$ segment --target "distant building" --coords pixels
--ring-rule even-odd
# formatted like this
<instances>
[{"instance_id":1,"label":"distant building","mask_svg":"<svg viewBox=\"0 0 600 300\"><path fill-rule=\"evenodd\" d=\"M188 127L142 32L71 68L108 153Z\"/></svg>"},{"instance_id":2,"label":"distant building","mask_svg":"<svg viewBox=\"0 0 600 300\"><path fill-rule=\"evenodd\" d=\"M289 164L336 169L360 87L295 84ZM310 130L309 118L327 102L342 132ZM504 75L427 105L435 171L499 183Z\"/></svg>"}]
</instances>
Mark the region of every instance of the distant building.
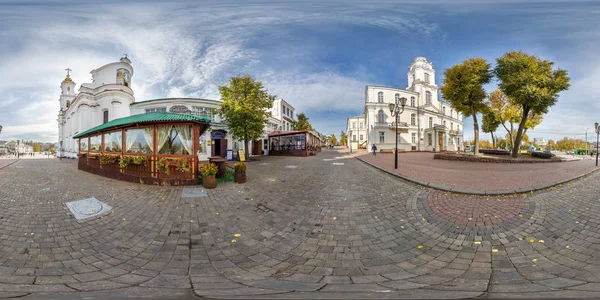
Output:
<instances>
[{"instance_id":1,"label":"distant building","mask_svg":"<svg viewBox=\"0 0 600 300\"><path fill-rule=\"evenodd\" d=\"M361 115L353 117L347 119L347 129L346 131L348 136L348 144L354 149L365 148L369 148L367 144L367 132L365 120L364 115Z\"/></svg>"},{"instance_id":2,"label":"distant building","mask_svg":"<svg viewBox=\"0 0 600 300\"><path fill-rule=\"evenodd\" d=\"M533 142L539 146L537 147L544 148L545 148L547 144L547 140L546 142L545 138L534 138L534 141Z\"/></svg>"},{"instance_id":3,"label":"distant building","mask_svg":"<svg viewBox=\"0 0 600 300\"><path fill-rule=\"evenodd\" d=\"M389 105L398 101L403 97L407 99L404 112L400 115L398 124L398 149L408 151L451 151L464 150L461 146L462 134L463 116L458 112L447 102L438 97L438 87L435 83L435 71L431 62L423 57L416 57L409 67L408 78L408 87L403 89L379 86L367 85L365 91L364 121L365 125L365 139L368 145L376 144L378 150L393 150L396 145L396 119L391 115ZM357 142L360 143L360 133L358 133Z\"/></svg>"}]
</instances>

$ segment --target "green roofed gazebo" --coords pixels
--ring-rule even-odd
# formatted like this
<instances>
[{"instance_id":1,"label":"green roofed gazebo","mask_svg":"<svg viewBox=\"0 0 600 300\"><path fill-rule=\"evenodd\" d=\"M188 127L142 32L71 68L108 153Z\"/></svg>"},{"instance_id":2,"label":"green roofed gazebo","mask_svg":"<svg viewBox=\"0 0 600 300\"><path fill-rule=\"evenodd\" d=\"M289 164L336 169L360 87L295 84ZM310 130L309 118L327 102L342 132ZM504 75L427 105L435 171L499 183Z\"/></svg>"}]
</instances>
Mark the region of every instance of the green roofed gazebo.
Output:
<instances>
[{"instance_id":1,"label":"green roofed gazebo","mask_svg":"<svg viewBox=\"0 0 600 300\"><path fill-rule=\"evenodd\" d=\"M210 118L186 114L163 112L154 112L116 119L85 131L74 136L79 142L79 158L78 169L92 173L120 180L149 184L168 185L198 185L197 177L198 161L196 154L199 149L199 138L210 126Z\"/></svg>"}]
</instances>

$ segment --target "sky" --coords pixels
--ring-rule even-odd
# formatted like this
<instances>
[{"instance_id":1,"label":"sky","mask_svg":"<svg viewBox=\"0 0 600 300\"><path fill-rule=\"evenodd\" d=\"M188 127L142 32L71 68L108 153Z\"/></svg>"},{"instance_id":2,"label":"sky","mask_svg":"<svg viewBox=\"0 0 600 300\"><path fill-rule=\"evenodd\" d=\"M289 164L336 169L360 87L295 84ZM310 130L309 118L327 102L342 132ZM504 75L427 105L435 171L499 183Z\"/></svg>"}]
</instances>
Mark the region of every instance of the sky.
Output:
<instances>
[{"instance_id":1,"label":"sky","mask_svg":"<svg viewBox=\"0 0 600 300\"><path fill-rule=\"evenodd\" d=\"M219 99L218 87L225 84L231 76L248 74L263 82L268 91L292 104L298 113L305 112L316 131L339 134L346 126L346 119L364 112L365 85L377 85L406 88L408 67L415 57L424 56L435 66L437 86L443 86L443 70L472 57L482 57L492 64L507 51L521 50L554 62L556 67L567 70L571 79L571 88L563 93L539 126L528 132L529 136L559 139L565 136L583 138L588 127L588 137L592 140L599 107L600 80L600 1L539 1L421 0L377 1L356 0L282 1L82 1L72 2L58 1L0 0L0 123L3 127L0 140L20 139L51 142L57 141L58 132L56 119L59 108L60 82L64 79L66 67L72 69L71 76L78 85L91 81L90 70L115 61L127 53L133 64L132 86L137 101L169 97L192 97ZM465 141L473 137L472 118L465 120ZM497 81L485 86L489 92L497 88ZM506 134L500 126L499 135Z\"/></svg>"}]
</instances>

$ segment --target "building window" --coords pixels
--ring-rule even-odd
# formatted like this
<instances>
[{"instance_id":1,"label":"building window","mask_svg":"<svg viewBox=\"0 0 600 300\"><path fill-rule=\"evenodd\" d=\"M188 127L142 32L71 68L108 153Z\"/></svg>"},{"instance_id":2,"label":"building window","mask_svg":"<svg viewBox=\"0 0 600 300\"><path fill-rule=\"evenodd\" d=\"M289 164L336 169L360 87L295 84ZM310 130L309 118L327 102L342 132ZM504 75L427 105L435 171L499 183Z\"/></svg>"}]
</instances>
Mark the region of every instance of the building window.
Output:
<instances>
[{"instance_id":1,"label":"building window","mask_svg":"<svg viewBox=\"0 0 600 300\"><path fill-rule=\"evenodd\" d=\"M379 103L383 103L383 92L379 92L378 95L378 101Z\"/></svg>"},{"instance_id":2,"label":"building window","mask_svg":"<svg viewBox=\"0 0 600 300\"><path fill-rule=\"evenodd\" d=\"M109 112L110 111L106 110L104 111L103 112L103 123L107 123L109 119Z\"/></svg>"},{"instance_id":3,"label":"building window","mask_svg":"<svg viewBox=\"0 0 600 300\"><path fill-rule=\"evenodd\" d=\"M411 97L411 100L410 105L413 107L415 107L415 97Z\"/></svg>"},{"instance_id":4,"label":"building window","mask_svg":"<svg viewBox=\"0 0 600 300\"><path fill-rule=\"evenodd\" d=\"M433 127L433 118L431 117L429 117L429 128Z\"/></svg>"},{"instance_id":5,"label":"building window","mask_svg":"<svg viewBox=\"0 0 600 300\"><path fill-rule=\"evenodd\" d=\"M356 141L356 135L353 135L352 138L353 141Z\"/></svg>"},{"instance_id":6,"label":"building window","mask_svg":"<svg viewBox=\"0 0 600 300\"><path fill-rule=\"evenodd\" d=\"M155 108L145 109L146 114L147 113L158 112L166 112L166 107L163 107L159 108Z\"/></svg>"},{"instance_id":7,"label":"building window","mask_svg":"<svg viewBox=\"0 0 600 300\"><path fill-rule=\"evenodd\" d=\"M191 125L167 125L165 126L157 126L157 149L158 154L183 155L193 155L193 133Z\"/></svg>"},{"instance_id":8,"label":"building window","mask_svg":"<svg viewBox=\"0 0 600 300\"><path fill-rule=\"evenodd\" d=\"M453 117L453 110L451 107L450 112L450 117Z\"/></svg>"},{"instance_id":9,"label":"building window","mask_svg":"<svg viewBox=\"0 0 600 300\"><path fill-rule=\"evenodd\" d=\"M445 128L446 125L446 121L444 119L443 124Z\"/></svg>"},{"instance_id":10,"label":"building window","mask_svg":"<svg viewBox=\"0 0 600 300\"><path fill-rule=\"evenodd\" d=\"M71 103L69 100L67 100L66 105L67 108L69 108Z\"/></svg>"},{"instance_id":11,"label":"building window","mask_svg":"<svg viewBox=\"0 0 600 300\"><path fill-rule=\"evenodd\" d=\"M126 137L125 138L126 143L125 147L126 152L128 153L153 154L153 128L149 127L142 128L128 129L125 132ZM159 139L160 141L160 134Z\"/></svg>"},{"instance_id":12,"label":"building window","mask_svg":"<svg viewBox=\"0 0 600 300\"><path fill-rule=\"evenodd\" d=\"M122 131L114 131L116 132L105 133L104 136L104 151L107 152L122 152Z\"/></svg>"},{"instance_id":13,"label":"building window","mask_svg":"<svg viewBox=\"0 0 600 300\"><path fill-rule=\"evenodd\" d=\"M356 129L356 124L354 121L352 124L352 129Z\"/></svg>"},{"instance_id":14,"label":"building window","mask_svg":"<svg viewBox=\"0 0 600 300\"><path fill-rule=\"evenodd\" d=\"M214 116L212 108L204 107L192 107L192 114L195 115L203 117L208 117L212 122Z\"/></svg>"},{"instance_id":15,"label":"building window","mask_svg":"<svg viewBox=\"0 0 600 300\"><path fill-rule=\"evenodd\" d=\"M431 93L430 91L426 91L426 102L427 104L431 104Z\"/></svg>"},{"instance_id":16,"label":"building window","mask_svg":"<svg viewBox=\"0 0 600 300\"><path fill-rule=\"evenodd\" d=\"M460 138L457 138L457 144L460 145Z\"/></svg>"},{"instance_id":17,"label":"building window","mask_svg":"<svg viewBox=\"0 0 600 300\"><path fill-rule=\"evenodd\" d=\"M412 133L411 136L411 141L414 145L416 142L416 133Z\"/></svg>"},{"instance_id":18,"label":"building window","mask_svg":"<svg viewBox=\"0 0 600 300\"><path fill-rule=\"evenodd\" d=\"M425 73L425 81L426 83L430 83L430 77L428 73Z\"/></svg>"},{"instance_id":19,"label":"building window","mask_svg":"<svg viewBox=\"0 0 600 300\"><path fill-rule=\"evenodd\" d=\"M460 125L457 125L457 131L460 131Z\"/></svg>"},{"instance_id":20,"label":"building window","mask_svg":"<svg viewBox=\"0 0 600 300\"><path fill-rule=\"evenodd\" d=\"M362 129L364 127L364 123L362 122L360 122L360 128Z\"/></svg>"},{"instance_id":21,"label":"building window","mask_svg":"<svg viewBox=\"0 0 600 300\"><path fill-rule=\"evenodd\" d=\"M446 113L446 107L444 106L443 105L442 110L443 115L447 114Z\"/></svg>"},{"instance_id":22,"label":"building window","mask_svg":"<svg viewBox=\"0 0 600 300\"><path fill-rule=\"evenodd\" d=\"M416 121L416 116L415 114L411 114L411 125L415 125Z\"/></svg>"},{"instance_id":23,"label":"building window","mask_svg":"<svg viewBox=\"0 0 600 300\"><path fill-rule=\"evenodd\" d=\"M385 123L385 114L383 110L380 110L378 113L378 122L381 123Z\"/></svg>"},{"instance_id":24,"label":"building window","mask_svg":"<svg viewBox=\"0 0 600 300\"><path fill-rule=\"evenodd\" d=\"M399 94L395 94L395 103L399 103L400 95Z\"/></svg>"},{"instance_id":25,"label":"building window","mask_svg":"<svg viewBox=\"0 0 600 300\"><path fill-rule=\"evenodd\" d=\"M379 143L385 143L385 132L379 132Z\"/></svg>"},{"instance_id":26,"label":"building window","mask_svg":"<svg viewBox=\"0 0 600 300\"><path fill-rule=\"evenodd\" d=\"M432 135L430 132L428 135L428 145L431 146L432 144Z\"/></svg>"},{"instance_id":27,"label":"building window","mask_svg":"<svg viewBox=\"0 0 600 300\"><path fill-rule=\"evenodd\" d=\"M364 136L362 135L359 136L359 141L362 141L364 138Z\"/></svg>"}]
</instances>

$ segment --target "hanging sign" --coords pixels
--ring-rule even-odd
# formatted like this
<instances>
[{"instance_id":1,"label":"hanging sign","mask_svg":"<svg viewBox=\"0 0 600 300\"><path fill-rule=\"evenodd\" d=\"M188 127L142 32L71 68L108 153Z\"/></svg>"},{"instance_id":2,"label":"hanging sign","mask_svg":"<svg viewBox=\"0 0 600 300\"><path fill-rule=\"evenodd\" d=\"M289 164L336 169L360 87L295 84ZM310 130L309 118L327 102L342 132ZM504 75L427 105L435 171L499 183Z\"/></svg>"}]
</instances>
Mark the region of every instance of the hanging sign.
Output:
<instances>
[{"instance_id":1,"label":"hanging sign","mask_svg":"<svg viewBox=\"0 0 600 300\"><path fill-rule=\"evenodd\" d=\"M221 139L225 138L225 133L221 131L213 131L215 132L211 132L211 139Z\"/></svg>"},{"instance_id":2,"label":"hanging sign","mask_svg":"<svg viewBox=\"0 0 600 300\"><path fill-rule=\"evenodd\" d=\"M241 160L242 162L246 160L245 159L244 150L240 150L242 149L238 150L240 162Z\"/></svg>"}]
</instances>

